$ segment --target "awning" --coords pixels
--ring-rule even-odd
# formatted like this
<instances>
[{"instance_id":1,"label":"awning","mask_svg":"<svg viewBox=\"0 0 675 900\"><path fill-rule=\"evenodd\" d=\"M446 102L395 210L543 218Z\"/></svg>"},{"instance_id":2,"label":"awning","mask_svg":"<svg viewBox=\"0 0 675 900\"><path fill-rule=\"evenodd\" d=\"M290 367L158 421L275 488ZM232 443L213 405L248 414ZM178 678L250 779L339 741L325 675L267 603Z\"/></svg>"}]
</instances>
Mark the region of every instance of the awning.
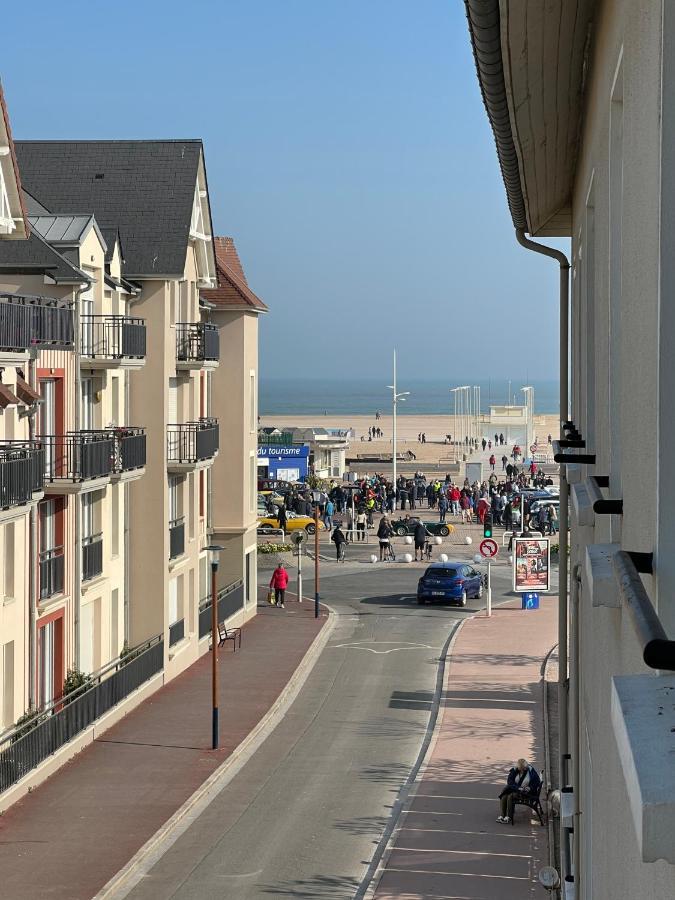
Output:
<instances>
[{"instance_id":1,"label":"awning","mask_svg":"<svg viewBox=\"0 0 675 900\"><path fill-rule=\"evenodd\" d=\"M20 402L18 397L11 391L7 385L0 383L0 408L4 409L8 406L13 405L18 405Z\"/></svg>"},{"instance_id":2,"label":"awning","mask_svg":"<svg viewBox=\"0 0 675 900\"><path fill-rule=\"evenodd\" d=\"M22 377L17 375L16 390L19 398L27 405L32 405L40 399L40 394L33 389Z\"/></svg>"}]
</instances>

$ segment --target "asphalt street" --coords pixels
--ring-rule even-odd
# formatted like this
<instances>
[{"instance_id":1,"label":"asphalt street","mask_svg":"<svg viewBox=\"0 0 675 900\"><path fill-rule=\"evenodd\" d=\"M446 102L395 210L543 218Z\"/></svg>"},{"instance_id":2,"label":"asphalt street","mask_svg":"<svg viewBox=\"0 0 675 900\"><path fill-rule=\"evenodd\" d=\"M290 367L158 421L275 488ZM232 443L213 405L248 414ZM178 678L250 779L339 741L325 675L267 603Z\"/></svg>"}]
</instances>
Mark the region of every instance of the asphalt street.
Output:
<instances>
[{"instance_id":1,"label":"asphalt street","mask_svg":"<svg viewBox=\"0 0 675 900\"><path fill-rule=\"evenodd\" d=\"M388 823L393 803L414 765L428 729L441 653L459 618L476 611L478 604L471 601L465 610L447 606L418 606L413 596L420 568L398 564L375 566L357 562L351 566L324 565L322 596L339 617L329 642L300 693L278 726L245 766L127 895L135 900L288 897L311 898L351 898L357 893ZM495 596L509 589L510 570L504 566L493 569ZM293 600L279 614L293 615Z\"/></svg>"}]
</instances>

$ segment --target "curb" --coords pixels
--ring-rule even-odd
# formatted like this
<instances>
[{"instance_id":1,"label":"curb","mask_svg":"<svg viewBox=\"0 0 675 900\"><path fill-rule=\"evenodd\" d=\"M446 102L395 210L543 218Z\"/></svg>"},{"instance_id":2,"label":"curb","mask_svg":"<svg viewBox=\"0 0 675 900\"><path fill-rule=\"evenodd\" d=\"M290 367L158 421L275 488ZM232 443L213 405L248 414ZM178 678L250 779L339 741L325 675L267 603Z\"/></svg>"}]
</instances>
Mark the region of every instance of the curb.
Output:
<instances>
[{"instance_id":1,"label":"curb","mask_svg":"<svg viewBox=\"0 0 675 900\"><path fill-rule=\"evenodd\" d=\"M248 735L221 764L164 824L102 888L92 900L123 900L142 878L201 814L238 773L264 742L280 721L299 693L330 637L335 626L336 614L325 604L321 604L328 609L328 619L308 649L276 701Z\"/></svg>"},{"instance_id":2,"label":"curb","mask_svg":"<svg viewBox=\"0 0 675 900\"><path fill-rule=\"evenodd\" d=\"M406 818L410 803L414 798L433 753L441 726L440 703L445 681L445 668L459 634L466 622L475 619L475 615L460 620L449 635L440 660L437 678L436 696L430 719L435 716L431 733L423 744L411 774L411 780L403 785L393 805L389 823L374 852L372 860L354 896L354 900L372 900L386 869L387 863Z\"/></svg>"}]
</instances>

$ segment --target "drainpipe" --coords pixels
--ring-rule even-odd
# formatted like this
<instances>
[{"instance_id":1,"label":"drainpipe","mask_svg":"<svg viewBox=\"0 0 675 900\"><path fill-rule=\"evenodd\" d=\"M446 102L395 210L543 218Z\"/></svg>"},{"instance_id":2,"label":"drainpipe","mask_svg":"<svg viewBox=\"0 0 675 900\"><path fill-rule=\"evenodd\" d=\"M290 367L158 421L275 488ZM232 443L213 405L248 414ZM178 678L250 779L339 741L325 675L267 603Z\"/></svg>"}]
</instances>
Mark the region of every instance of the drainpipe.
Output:
<instances>
[{"instance_id":1,"label":"drainpipe","mask_svg":"<svg viewBox=\"0 0 675 900\"><path fill-rule=\"evenodd\" d=\"M568 661L568 515L569 492L565 466L561 464L560 473L559 552L559 613L558 617L559 667L558 695L559 707L559 766L560 788L565 785L565 755L569 752L567 691ZM516 240L524 248L556 260L560 268L559 291L560 331L560 412L561 421L560 438L565 438L561 423L569 418L569 399L568 392L569 370L569 276L570 264L565 254L555 249L528 239L523 229L516 228Z\"/></svg>"},{"instance_id":2,"label":"drainpipe","mask_svg":"<svg viewBox=\"0 0 675 900\"><path fill-rule=\"evenodd\" d=\"M124 581L123 624L124 635L123 644L129 644L130 584L130 517L129 513L130 487L129 483L125 481L124 486L123 544L124 552ZM125 425L129 425L130 411L130 375L127 370L124 374L125 381L124 394Z\"/></svg>"},{"instance_id":3,"label":"drainpipe","mask_svg":"<svg viewBox=\"0 0 675 900\"><path fill-rule=\"evenodd\" d=\"M82 572L81 522L81 495L74 494L74 519L75 541L73 612L74 638L73 655L73 664L78 670L80 667L80 623ZM75 291L74 316L75 372L74 430L77 434L80 430L81 418L80 413L81 391L81 314L80 301L81 295L89 286L88 282Z\"/></svg>"},{"instance_id":4,"label":"drainpipe","mask_svg":"<svg viewBox=\"0 0 675 900\"><path fill-rule=\"evenodd\" d=\"M29 587L28 591L29 601L28 692L28 707L36 709L38 701L37 680L37 608L39 601L39 595L38 591L39 577L38 513L37 505L32 505L29 514ZM37 350L31 351L28 363L28 382L32 389L37 390L36 368ZM31 446L35 438L35 427L34 416L29 416L28 424L29 428L29 439Z\"/></svg>"},{"instance_id":5,"label":"drainpipe","mask_svg":"<svg viewBox=\"0 0 675 900\"><path fill-rule=\"evenodd\" d=\"M579 612L581 585L581 566L577 563L572 570L570 589L570 651L570 690L572 713L570 728L570 742L572 761L573 809L573 871L576 890L579 897L581 879L580 834L580 757L581 751L580 728L580 701L579 656L580 633Z\"/></svg>"}]
</instances>

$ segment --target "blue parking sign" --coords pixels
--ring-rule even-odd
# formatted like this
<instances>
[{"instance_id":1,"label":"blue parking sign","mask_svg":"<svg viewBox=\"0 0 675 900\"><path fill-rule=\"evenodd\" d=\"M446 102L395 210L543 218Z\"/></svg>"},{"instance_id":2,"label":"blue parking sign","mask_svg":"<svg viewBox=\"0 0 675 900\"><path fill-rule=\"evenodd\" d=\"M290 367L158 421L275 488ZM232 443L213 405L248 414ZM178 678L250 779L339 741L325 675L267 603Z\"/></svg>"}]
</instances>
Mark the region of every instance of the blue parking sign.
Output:
<instances>
[{"instance_id":1,"label":"blue parking sign","mask_svg":"<svg viewBox=\"0 0 675 900\"><path fill-rule=\"evenodd\" d=\"M539 594L535 592L525 592L522 596L522 603L521 608L524 610L530 610L539 609Z\"/></svg>"}]
</instances>

